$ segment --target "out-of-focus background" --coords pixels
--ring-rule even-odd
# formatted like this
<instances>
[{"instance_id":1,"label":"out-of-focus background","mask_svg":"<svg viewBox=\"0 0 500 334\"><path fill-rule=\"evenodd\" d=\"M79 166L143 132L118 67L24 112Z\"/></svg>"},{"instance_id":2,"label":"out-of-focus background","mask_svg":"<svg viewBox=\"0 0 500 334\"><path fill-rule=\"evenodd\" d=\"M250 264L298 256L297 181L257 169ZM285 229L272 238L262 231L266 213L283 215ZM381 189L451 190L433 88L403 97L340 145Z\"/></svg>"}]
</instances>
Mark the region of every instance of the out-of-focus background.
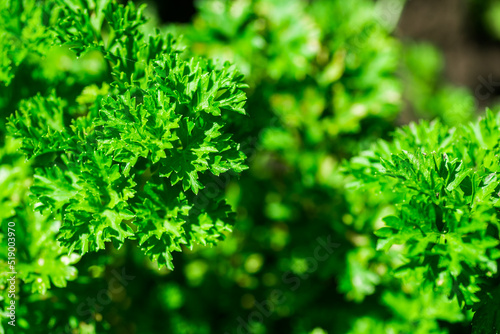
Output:
<instances>
[{"instance_id":1,"label":"out-of-focus background","mask_svg":"<svg viewBox=\"0 0 500 334\"><path fill-rule=\"evenodd\" d=\"M482 77L489 83L488 76L492 77L491 82L498 84L495 88L500 87L500 68L498 61L500 54L500 2L493 0L445 0L441 1L423 0L411 0L405 2L394 35L409 44L416 41L430 43L442 52L444 76L452 83L467 87L474 92L483 82ZM171 0L159 1L148 2L157 9L159 19L164 23L190 23L196 15L196 1L190 0L179 3ZM482 95L478 102L482 106L491 105L500 94L500 89L494 89L486 95ZM392 1L392 6L398 8L401 1Z\"/></svg>"}]
</instances>

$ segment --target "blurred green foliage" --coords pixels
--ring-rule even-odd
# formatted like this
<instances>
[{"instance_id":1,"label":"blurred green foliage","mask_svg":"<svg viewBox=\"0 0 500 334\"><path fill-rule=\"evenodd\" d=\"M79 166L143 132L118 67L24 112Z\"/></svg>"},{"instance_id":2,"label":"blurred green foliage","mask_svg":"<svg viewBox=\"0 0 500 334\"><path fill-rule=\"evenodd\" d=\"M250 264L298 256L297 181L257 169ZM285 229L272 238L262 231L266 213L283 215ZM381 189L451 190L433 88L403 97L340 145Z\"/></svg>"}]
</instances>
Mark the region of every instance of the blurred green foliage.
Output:
<instances>
[{"instance_id":1,"label":"blurred green foliage","mask_svg":"<svg viewBox=\"0 0 500 334\"><path fill-rule=\"evenodd\" d=\"M443 60L439 52L430 45L402 43L391 35L404 3L400 1L280 0L199 0L198 12L190 25L147 26L135 6L120 7L107 1L83 1L91 15L76 9L80 1L4 1L0 17L0 47L0 79L5 87L0 92L0 130L4 147L0 153L0 200L3 234L9 221L16 220L18 237L17 321L19 333L283 333L306 334L341 333L468 333L474 310L483 324L496 321L486 310L489 304L478 304L471 310L460 307L464 300L474 300L476 280L458 291L443 288L453 276L463 254L448 245L432 256L411 249L421 241L392 218L402 212L401 201L412 194L403 184L384 182L379 157L391 162L390 153L399 154L419 138L438 141L432 133L447 138L449 127L474 119L475 101L470 91L450 85L442 79ZM91 233L100 230L100 223L81 222L91 209L90 193L110 198L109 186L97 191L101 170L118 179L129 172L121 167L140 161L131 171L151 172L169 140L152 140L161 131L150 115L158 108L156 97L165 92L164 106L185 117L208 111L196 121L202 131L197 136L172 129L173 133L207 143L210 134L205 122L219 122L226 134L219 138L228 156L226 165L211 150L211 145L200 145L202 156L172 171L170 162L163 165L169 183L153 177L148 202L131 191L129 201L120 197L122 205L112 209L121 212L129 204L142 233L155 240L149 244L127 237L114 244ZM161 229L167 218L183 219L182 211L196 199L194 193L227 206L196 221L186 220L186 229L194 229L193 248L183 247L176 231ZM422 281L425 275L442 272L424 262L405 267L411 250L417 260L450 254L450 265L440 286L438 276ZM203 78L219 78L231 94L221 91L200 100L190 93L190 84L199 81ZM47 171L55 160L56 167L87 186L70 200L56 192L69 180ZM80 133L85 138L86 130L98 125L106 127L100 145L71 143L66 134ZM382 247L389 230L379 229L387 225L407 236L408 244ZM489 254L497 244L483 244L480 261L487 277L497 259ZM222 67L227 60L245 75L246 117L225 113L225 108L241 112L243 83L232 67ZM399 124L418 118L441 120L430 130L428 125L411 126L392 134ZM60 161L49 155L32 158L49 147L65 148L73 153ZM68 251L64 246L82 253L82 234L94 239L96 252L80 256ZM425 197L406 215L413 220L428 213ZM93 158L88 152L102 152L94 168L67 162ZM10 133L24 140L24 146L5 133L6 119L17 110L17 117L11 117ZM212 240L196 226L217 226L216 238ZM7 322L6 298L3 292L3 332L13 332ZM221 238L227 237L214 248L195 245ZM242 170L243 153L249 169L240 175L222 172ZM230 212L236 212L233 232L227 234ZM463 272L461 278L480 277L484 272ZM33 214L36 202L42 202L47 210ZM220 108L213 101L235 97ZM189 174L191 164L206 177ZM116 223L134 223L129 217L120 217ZM2 239L0 260L8 256ZM179 38L177 45L167 38L167 32ZM138 127L126 117L138 114ZM184 124L169 115L167 124ZM169 247L183 251L170 257ZM216 61L190 61L204 56ZM394 245L402 240L394 231ZM61 229L69 214L71 224ZM167 69L155 62L158 55ZM39 140L27 141L36 132ZM176 181L179 170L187 173ZM447 166L455 162L439 158ZM32 159L25 160L20 148Z\"/></svg>"},{"instance_id":2,"label":"blurred green foliage","mask_svg":"<svg viewBox=\"0 0 500 334\"><path fill-rule=\"evenodd\" d=\"M407 102L407 107L412 110L417 117L428 119L439 117L444 123L451 125L457 125L472 120L476 109L476 104L475 97L466 88L453 86L443 80L444 65L444 61L443 57L437 49L430 44L422 43L408 43L405 47L403 53L403 72L402 77L405 82L405 99Z\"/></svg>"},{"instance_id":3,"label":"blurred green foliage","mask_svg":"<svg viewBox=\"0 0 500 334\"><path fill-rule=\"evenodd\" d=\"M480 38L485 39L500 40L500 25L498 21L498 17L500 10L500 1L496 0L486 0L482 1L478 0L470 0L466 3L470 9L469 12L472 14L470 19L474 20L477 25L476 32L477 33L481 34Z\"/></svg>"}]
</instances>

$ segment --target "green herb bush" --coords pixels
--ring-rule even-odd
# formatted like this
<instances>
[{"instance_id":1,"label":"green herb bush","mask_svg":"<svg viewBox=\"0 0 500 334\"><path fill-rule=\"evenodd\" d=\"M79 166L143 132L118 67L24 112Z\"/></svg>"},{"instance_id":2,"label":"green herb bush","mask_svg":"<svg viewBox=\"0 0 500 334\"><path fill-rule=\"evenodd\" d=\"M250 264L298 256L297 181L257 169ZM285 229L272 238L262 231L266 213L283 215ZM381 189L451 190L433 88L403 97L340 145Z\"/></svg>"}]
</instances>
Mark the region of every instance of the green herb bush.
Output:
<instances>
[{"instance_id":1,"label":"green herb bush","mask_svg":"<svg viewBox=\"0 0 500 334\"><path fill-rule=\"evenodd\" d=\"M497 261L500 256L497 246L500 242L497 214L497 205L500 187L497 179L498 167L498 141L500 121L498 116L488 111L485 117L476 122L451 128L444 125L438 121L413 123L395 132L391 143L380 141L370 149L351 161L350 168L358 180L354 184L366 186L375 183L371 189L376 188L383 192L392 191L395 195L391 201L395 208L395 213L384 218L384 226L374 232L379 237L377 249L388 250L395 245L402 245L401 253L403 261L393 269L404 280L417 278L437 292L455 298L462 309L474 309L473 333L487 333L496 331L499 325L497 315Z\"/></svg>"},{"instance_id":2,"label":"green herb bush","mask_svg":"<svg viewBox=\"0 0 500 334\"><path fill-rule=\"evenodd\" d=\"M301 0L199 0L193 23L157 27L147 21L144 6L107 0L13 0L0 3L0 143L0 213L2 224L0 264L3 273L9 272L6 241L8 222L16 222L17 297L15 330L9 323L7 290L2 290L2 333L313 333L468 333L471 320L476 333L494 333L498 248L496 152L499 118L492 112L473 124L475 109L473 94L440 79L443 64L438 51L428 45L403 43L391 36L404 2L379 1ZM429 119L401 127L397 125L416 118ZM1 275L0 286L7 286L8 275Z\"/></svg>"}]
</instances>

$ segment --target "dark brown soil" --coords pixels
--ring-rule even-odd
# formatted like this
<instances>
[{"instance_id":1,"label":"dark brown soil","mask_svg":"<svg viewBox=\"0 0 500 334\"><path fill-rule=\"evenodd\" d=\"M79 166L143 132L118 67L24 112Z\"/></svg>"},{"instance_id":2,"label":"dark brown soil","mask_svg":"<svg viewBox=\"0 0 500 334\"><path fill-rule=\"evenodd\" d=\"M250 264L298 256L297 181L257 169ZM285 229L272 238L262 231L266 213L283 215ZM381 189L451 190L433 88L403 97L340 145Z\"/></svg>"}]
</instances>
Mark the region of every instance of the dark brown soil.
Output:
<instances>
[{"instance_id":1,"label":"dark brown soil","mask_svg":"<svg viewBox=\"0 0 500 334\"><path fill-rule=\"evenodd\" d=\"M466 86L474 92L480 108L499 101L500 93L500 43L488 35L481 24L481 19L476 12L476 8L471 5L471 1L461 0L408 0L402 14L396 34L400 38L404 39L430 42L441 49L444 54L446 63L445 72L446 78L456 85Z\"/></svg>"}]
</instances>

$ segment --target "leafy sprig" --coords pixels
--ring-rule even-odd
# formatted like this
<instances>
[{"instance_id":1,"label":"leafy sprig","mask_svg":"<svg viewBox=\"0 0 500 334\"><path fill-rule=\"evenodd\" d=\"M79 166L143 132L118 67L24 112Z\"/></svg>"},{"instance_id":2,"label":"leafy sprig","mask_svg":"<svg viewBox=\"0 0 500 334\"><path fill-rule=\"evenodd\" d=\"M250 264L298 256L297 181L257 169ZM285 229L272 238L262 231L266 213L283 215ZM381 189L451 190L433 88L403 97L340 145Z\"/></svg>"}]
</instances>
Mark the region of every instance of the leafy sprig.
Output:
<instances>
[{"instance_id":1,"label":"leafy sprig","mask_svg":"<svg viewBox=\"0 0 500 334\"><path fill-rule=\"evenodd\" d=\"M383 192L394 192L395 215L384 218L385 226L374 233L379 237L378 249L387 250L396 245L403 245L405 263L396 270L399 276L419 275L429 284L452 297L456 295L461 307L477 309L493 300L490 294L498 276L498 267L500 236L498 201L500 196L499 161L500 116L488 110L485 117L472 124L450 128L437 121L412 124L395 132L393 142L381 141L350 162L349 169L357 179L351 186L376 187Z\"/></svg>"},{"instance_id":2,"label":"leafy sprig","mask_svg":"<svg viewBox=\"0 0 500 334\"><path fill-rule=\"evenodd\" d=\"M22 102L17 113L10 118L9 129L11 135L23 141L22 150L36 166L32 194L40 204L38 210L50 209L61 215L60 242L71 251L78 251L82 254L104 248L107 241L119 247L128 239L138 240L140 246L157 264L173 268L171 251L181 251L181 245L214 244L228 231L232 216L220 192L204 205L197 204L210 177L230 172L238 173L244 170L244 155L228 133L229 114L244 114L245 99L243 77L229 64L220 65L201 58L183 59L172 36L163 36L157 31L149 35L141 29L146 21L141 8L137 9L133 4L119 5L114 2L72 1L58 1L64 18L51 28L59 41L80 55L97 50L108 60L110 82L98 87L87 87L76 101L59 97L55 91L46 96L40 94ZM83 114L76 111L83 101L87 107Z\"/></svg>"}]
</instances>

